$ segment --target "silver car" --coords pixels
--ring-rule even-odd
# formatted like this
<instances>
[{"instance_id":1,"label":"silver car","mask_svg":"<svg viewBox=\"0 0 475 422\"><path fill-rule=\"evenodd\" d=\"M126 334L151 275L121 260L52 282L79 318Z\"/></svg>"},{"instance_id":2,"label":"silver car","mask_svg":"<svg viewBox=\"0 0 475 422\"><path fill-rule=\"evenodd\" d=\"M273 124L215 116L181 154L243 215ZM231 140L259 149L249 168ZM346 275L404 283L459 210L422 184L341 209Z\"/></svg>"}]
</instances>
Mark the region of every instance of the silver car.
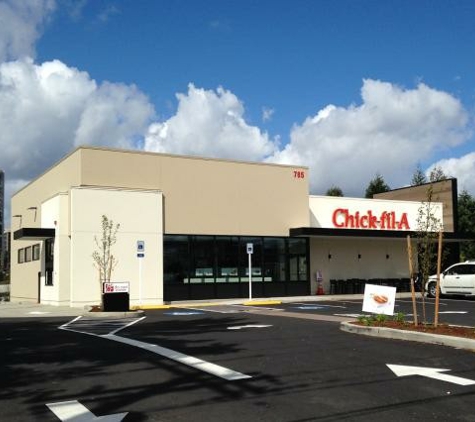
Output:
<instances>
[{"instance_id":1,"label":"silver car","mask_svg":"<svg viewBox=\"0 0 475 422\"><path fill-rule=\"evenodd\" d=\"M440 293L444 295L475 295L475 261L467 261L455 264L447 268L440 276ZM426 289L428 297L435 297L437 288L437 275L431 275L426 284Z\"/></svg>"}]
</instances>

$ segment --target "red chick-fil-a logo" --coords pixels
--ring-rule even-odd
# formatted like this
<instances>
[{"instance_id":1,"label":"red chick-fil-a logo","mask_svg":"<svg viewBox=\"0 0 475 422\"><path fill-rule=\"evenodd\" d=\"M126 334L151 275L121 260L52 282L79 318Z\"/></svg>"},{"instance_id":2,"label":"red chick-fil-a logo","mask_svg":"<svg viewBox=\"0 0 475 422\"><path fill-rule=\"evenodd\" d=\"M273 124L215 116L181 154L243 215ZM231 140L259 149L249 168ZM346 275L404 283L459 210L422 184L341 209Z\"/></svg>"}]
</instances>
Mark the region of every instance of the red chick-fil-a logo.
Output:
<instances>
[{"instance_id":1,"label":"red chick-fil-a logo","mask_svg":"<svg viewBox=\"0 0 475 422\"><path fill-rule=\"evenodd\" d=\"M338 208L333 212L332 221L333 225L338 228L376 229L397 230L410 230L407 213L402 213L398 219L395 211L385 211L378 215L374 215L372 211L369 210L363 213L359 211L352 213L347 209Z\"/></svg>"}]
</instances>

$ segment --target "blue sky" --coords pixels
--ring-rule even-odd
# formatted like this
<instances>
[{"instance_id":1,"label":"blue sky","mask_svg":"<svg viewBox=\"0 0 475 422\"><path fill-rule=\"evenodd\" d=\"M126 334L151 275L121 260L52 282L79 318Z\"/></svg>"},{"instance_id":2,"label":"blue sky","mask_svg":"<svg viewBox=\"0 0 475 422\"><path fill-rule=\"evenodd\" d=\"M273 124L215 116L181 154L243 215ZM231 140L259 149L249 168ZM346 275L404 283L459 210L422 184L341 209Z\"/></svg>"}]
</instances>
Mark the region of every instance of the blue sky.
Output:
<instances>
[{"instance_id":1,"label":"blue sky","mask_svg":"<svg viewBox=\"0 0 475 422\"><path fill-rule=\"evenodd\" d=\"M475 194L475 145L473 135L475 90L475 1L457 1L283 0L236 1L158 0L0 0L0 122L4 128L0 143L5 153L0 156L0 168L5 169L10 194L81 143L255 161L301 164L310 167L312 193L323 194L331 185L341 186L346 196L360 196L375 173L380 173L393 189L408 184L417 165L427 172L436 165L459 180L459 187Z\"/></svg>"},{"instance_id":2,"label":"blue sky","mask_svg":"<svg viewBox=\"0 0 475 422\"><path fill-rule=\"evenodd\" d=\"M453 94L472 109L475 98L474 78L475 74L475 1L370 1L352 0L320 1L316 0L203 1L177 0L173 1L145 0L105 1L97 0L88 2L74 1L68 6L59 7L37 45L37 58L39 62L55 59L88 72L94 79L136 85L149 96L161 116L168 117L174 113L176 106L175 93L185 91L189 82L209 90L221 86L236 94L246 105L246 118L252 123L262 125L262 107L275 109L273 120L265 123L264 128L288 141L290 127L329 104L344 106L361 102L360 91L363 78L372 78L412 88L419 82Z\"/></svg>"}]
</instances>

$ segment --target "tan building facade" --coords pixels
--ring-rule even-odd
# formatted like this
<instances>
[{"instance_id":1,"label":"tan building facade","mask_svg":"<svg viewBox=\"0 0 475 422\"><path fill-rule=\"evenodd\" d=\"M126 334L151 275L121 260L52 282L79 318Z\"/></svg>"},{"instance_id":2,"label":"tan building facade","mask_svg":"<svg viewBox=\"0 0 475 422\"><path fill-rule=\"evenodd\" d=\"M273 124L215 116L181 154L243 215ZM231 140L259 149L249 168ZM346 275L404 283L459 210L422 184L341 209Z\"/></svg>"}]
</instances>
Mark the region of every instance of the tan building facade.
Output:
<instances>
[{"instance_id":1,"label":"tan building facade","mask_svg":"<svg viewBox=\"0 0 475 422\"><path fill-rule=\"evenodd\" d=\"M330 293L358 293L366 282L389 283L400 289L408 287L407 235L414 236L424 188L397 190L377 199L340 198L309 195L308 169L304 167L245 162L88 147L79 147L12 197L11 299L79 307L100 303L103 285L92 257L101 234L101 217L105 216L120 226L112 253L118 262L109 281L126 285L131 306L155 305L178 300L249 297L251 284L253 297L275 297ZM454 239L456 207L453 201L454 193L447 194L445 184L438 184L437 200L432 204L435 215L443 223L446 240ZM249 269L249 245L253 246Z\"/></svg>"},{"instance_id":2,"label":"tan building facade","mask_svg":"<svg viewBox=\"0 0 475 422\"><path fill-rule=\"evenodd\" d=\"M162 301L202 297L245 296L248 277L246 243L255 243L253 283L257 295L304 293L308 292L307 240L301 239L291 242L288 238L290 228L308 224L308 176L306 168L208 159L129 151L80 147L13 196L12 201L12 277L11 300L27 300L60 305L79 306L98 303L101 294L97 271L93 265L92 254L96 247L94 239L101 235L101 215L121 224L114 249L118 262L111 281L129 282L131 305L164 303ZM145 244L144 257L137 258L137 241ZM175 254L176 247L184 247L187 251ZM289 270L297 275L290 277Z\"/></svg>"}]
</instances>

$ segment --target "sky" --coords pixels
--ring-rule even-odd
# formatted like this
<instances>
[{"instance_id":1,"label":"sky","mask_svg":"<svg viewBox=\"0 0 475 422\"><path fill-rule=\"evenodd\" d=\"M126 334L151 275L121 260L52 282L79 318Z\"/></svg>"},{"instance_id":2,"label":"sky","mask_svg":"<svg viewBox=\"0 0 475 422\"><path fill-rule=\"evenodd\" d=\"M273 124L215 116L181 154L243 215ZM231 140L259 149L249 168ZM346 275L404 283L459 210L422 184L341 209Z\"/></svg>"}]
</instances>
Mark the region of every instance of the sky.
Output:
<instances>
[{"instance_id":1,"label":"sky","mask_svg":"<svg viewBox=\"0 0 475 422\"><path fill-rule=\"evenodd\" d=\"M250 161L309 166L310 194L324 194L333 185L341 188L345 196L362 197L370 181L379 173L392 189L409 185L417 167L427 174L437 166L447 175L458 179L458 188L475 195L475 2L471 0L397 0L151 0L0 0L0 167L6 175L6 227L9 223L9 196L80 145L90 145Z\"/></svg>"}]
</instances>

